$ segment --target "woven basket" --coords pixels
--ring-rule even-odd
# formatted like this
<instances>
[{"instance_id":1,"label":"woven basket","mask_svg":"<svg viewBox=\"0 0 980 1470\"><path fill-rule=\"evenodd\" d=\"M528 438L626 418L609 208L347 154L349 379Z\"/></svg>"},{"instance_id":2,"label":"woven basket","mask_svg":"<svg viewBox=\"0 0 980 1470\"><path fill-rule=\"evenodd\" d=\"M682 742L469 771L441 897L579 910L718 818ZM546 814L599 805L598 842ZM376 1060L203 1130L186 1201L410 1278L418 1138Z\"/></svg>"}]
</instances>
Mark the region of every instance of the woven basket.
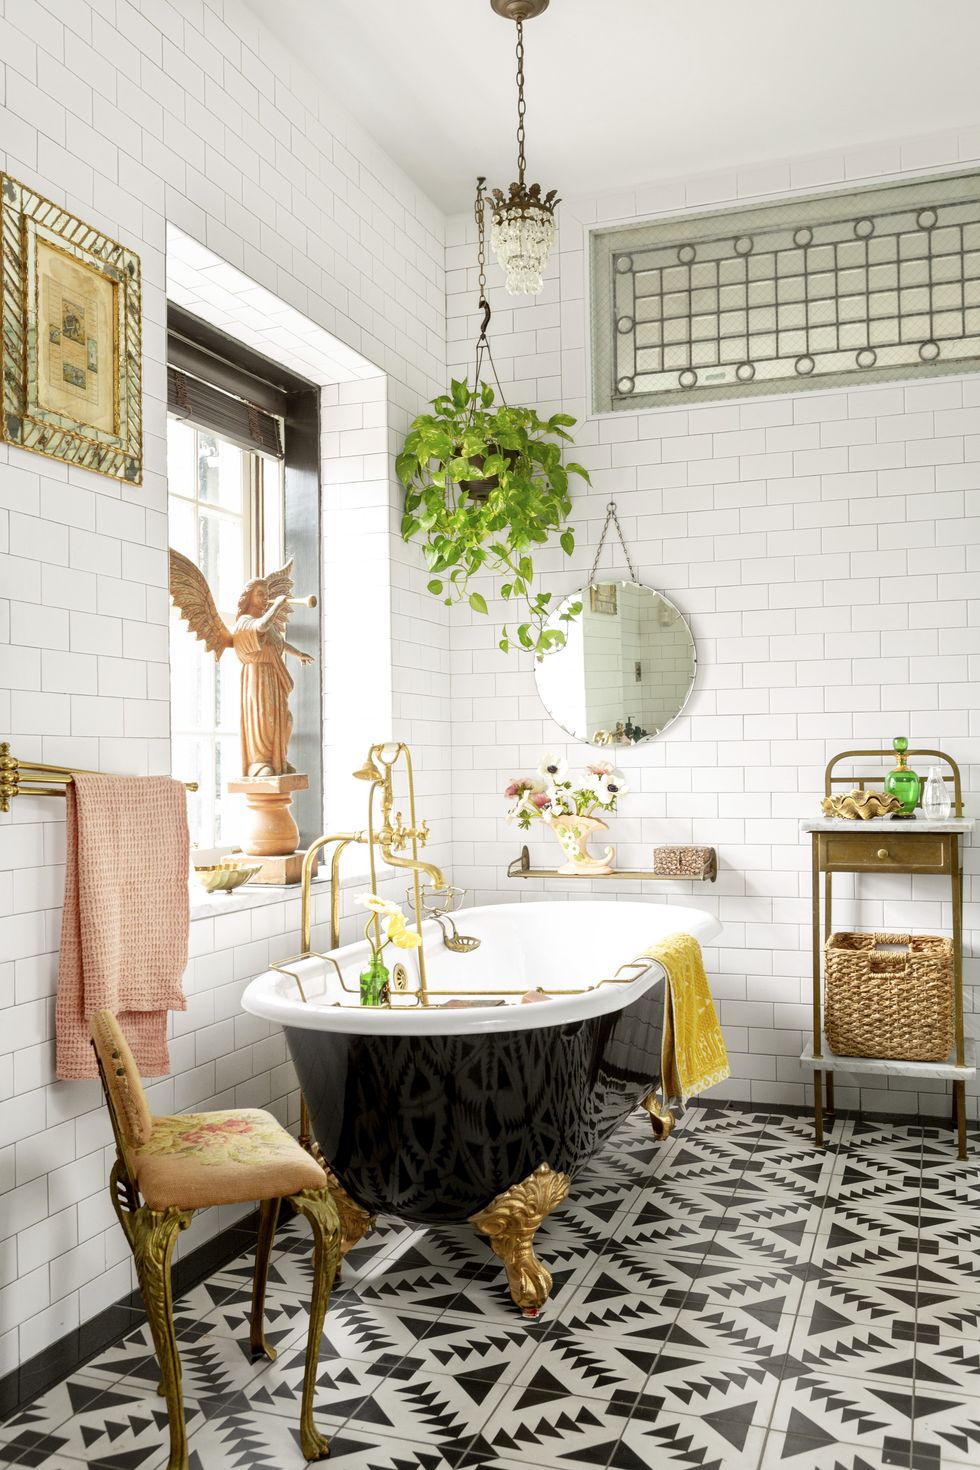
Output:
<instances>
[{"instance_id":1,"label":"woven basket","mask_svg":"<svg viewBox=\"0 0 980 1470\"><path fill-rule=\"evenodd\" d=\"M942 937L841 932L833 934L825 944L825 1032L831 1047L837 1055L911 1061L945 1061L953 1042L953 942ZM904 953L884 953L880 946L903 946Z\"/></svg>"}]
</instances>

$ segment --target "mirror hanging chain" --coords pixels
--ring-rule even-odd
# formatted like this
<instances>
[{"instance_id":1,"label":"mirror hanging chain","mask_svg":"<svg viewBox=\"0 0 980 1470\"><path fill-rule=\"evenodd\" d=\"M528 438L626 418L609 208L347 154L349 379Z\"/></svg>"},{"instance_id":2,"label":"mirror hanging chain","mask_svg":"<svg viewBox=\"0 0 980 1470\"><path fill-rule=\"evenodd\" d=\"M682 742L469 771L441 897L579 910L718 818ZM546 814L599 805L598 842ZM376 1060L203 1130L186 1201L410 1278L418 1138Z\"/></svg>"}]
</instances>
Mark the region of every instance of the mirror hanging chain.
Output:
<instances>
[{"instance_id":1,"label":"mirror hanging chain","mask_svg":"<svg viewBox=\"0 0 980 1470\"><path fill-rule=\"evenodd\" d=\"M590 588L596 586L596 575L599 562L611 521L618 535L629 571L633 582L639 583L639 578L631 558L619 520L615 501L610 500L607 506L606 516L602 532L598 544L589 579Z\"/></svg>"}]
</instances>

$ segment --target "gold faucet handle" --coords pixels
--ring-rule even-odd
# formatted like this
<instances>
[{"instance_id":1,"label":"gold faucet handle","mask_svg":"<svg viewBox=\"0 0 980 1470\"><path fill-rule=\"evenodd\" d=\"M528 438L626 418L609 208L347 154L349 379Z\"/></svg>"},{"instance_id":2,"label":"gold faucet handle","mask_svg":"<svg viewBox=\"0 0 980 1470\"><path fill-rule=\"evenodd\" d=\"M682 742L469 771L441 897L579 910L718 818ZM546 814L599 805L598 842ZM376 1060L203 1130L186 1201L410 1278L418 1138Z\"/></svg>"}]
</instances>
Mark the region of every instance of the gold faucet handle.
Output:
<instances>
[{"instance_id":1,"label":"gold faucet handle","mask_svg":"<svg viewBox=\"0 0 980 1470\"><path fill-rule=\"evenodd\" d=\"M391 849L396 853L402 851L411 835L411 830L404 825L401 812L396 812L393 825L390 829L389 838Z\"/></svg>"},{"instance_id":2,"label":"gold faucet handle","mask_svg":"<svg viewBox=\"0 0 980 1470\"><path fill-rule=\"evenodd\" d=\"M415 839L420 846L424 846L430 834L427 823L423 821L419 827L415 828L404 825L402 812L395 812L394 823L383 836L387 835L392 852L401 852L411 839Z\"/></svg>"}]
</instances>

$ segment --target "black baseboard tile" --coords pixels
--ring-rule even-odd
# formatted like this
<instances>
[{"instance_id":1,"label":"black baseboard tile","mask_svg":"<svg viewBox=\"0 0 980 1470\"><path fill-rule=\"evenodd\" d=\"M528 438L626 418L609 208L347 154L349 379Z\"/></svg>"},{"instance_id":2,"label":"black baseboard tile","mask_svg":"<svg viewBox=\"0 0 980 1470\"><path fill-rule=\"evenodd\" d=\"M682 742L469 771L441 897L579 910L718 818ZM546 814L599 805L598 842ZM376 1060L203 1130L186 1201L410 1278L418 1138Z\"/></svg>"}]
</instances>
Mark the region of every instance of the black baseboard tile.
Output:
<instances>
[{"instance_id":1,"label":"black baseboard tile","mask_svg":"<svg viewBox=\"0 0 980 1470\"><path fill-rule=\"evenodd\" d=\"M0 1379L0 1419L8 1417L144 1323L146 1319L139 1293L133 1292L121 1301L109 1306ZM253 1212L220 1232L174 1263L172 1270L173 1294L178 1297L209 1277L255 1245L258 1214Z\"/></svg>"}]
</instances>

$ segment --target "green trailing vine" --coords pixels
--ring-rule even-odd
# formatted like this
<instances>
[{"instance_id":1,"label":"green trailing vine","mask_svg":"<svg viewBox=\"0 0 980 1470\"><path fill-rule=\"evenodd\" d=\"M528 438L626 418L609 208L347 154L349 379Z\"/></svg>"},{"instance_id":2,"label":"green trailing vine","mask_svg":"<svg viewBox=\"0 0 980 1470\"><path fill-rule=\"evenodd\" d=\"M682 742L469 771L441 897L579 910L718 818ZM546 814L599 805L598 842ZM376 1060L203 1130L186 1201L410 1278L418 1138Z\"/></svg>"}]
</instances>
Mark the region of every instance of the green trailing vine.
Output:
<instances>
[{"instance_id":1,"label":"green trailing vine","mask_svg":"<svg viewBox=\"0 0 980 1470\"><path fill-rule=\"evenodd\" d=\"M517 647L543 656L565 645L565 632L546 626L553 594L535 590L534 554L555 533L566 556L574 550L574 532L565 524L571 512L569 475L576 475L588 482L588 473L579 463L563 463L562 450L576 419L561 412L543 420L533 409L496 404L493 388L480 382L473 389L466 380L452 380L450 392L432 400L432 411L415 418L395 465L407 493L401 533L406 542L420 535L430 577L428 591L448 606L465 601L477 614L488 614L485 597L469 588L470 578L489 571L500 578L499 593L504 602L521 604L514 635L504 626L498 645L505 652ZM563 610L561 620L569 622L582 611L580 601Z\"/></svg>"}]
</instances>

